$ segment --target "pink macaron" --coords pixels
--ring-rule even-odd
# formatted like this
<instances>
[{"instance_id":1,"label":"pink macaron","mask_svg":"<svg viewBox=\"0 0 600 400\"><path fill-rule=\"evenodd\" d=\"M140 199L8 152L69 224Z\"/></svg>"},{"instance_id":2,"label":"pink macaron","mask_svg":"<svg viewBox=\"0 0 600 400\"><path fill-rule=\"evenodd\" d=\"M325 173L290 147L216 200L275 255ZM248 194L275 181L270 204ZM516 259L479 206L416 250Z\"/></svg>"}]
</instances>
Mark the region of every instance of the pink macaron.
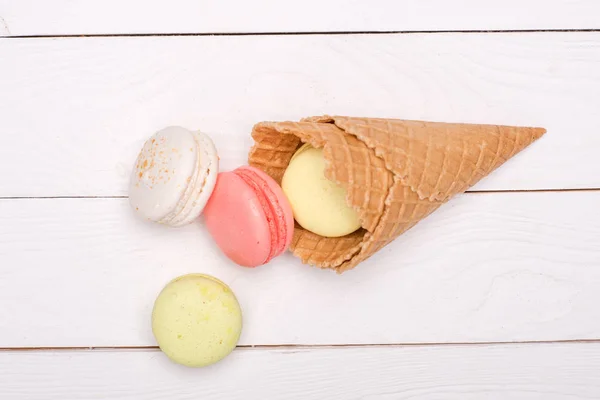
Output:
<instances>
[{"instance_id":1,"label":"pink macaron","mask_svg":"<svg viewBox=\"0 0 600 400\"><path fill-rule=\"evenodd\" d=\"M266 263L286 250L292 241L294 226L292 209L280 186L270 177L258 168L243 166L232 171L219 173L213 193L204 210L205 219L208 230L224 254L237 264L248 267L255 267Z\"/></svg>"}]
</instances>

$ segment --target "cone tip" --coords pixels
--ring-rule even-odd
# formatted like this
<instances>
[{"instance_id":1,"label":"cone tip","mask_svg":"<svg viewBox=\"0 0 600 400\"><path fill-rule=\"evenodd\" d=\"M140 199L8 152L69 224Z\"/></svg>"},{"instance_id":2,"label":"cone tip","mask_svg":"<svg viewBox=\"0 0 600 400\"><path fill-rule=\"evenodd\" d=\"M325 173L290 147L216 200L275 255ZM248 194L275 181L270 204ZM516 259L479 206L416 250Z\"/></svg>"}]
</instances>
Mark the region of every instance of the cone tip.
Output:
<instances>
[{"instance_id":1,"label":"cone tip","mask_svg":"<svg viewBox=\"0 0 600 400\"><path fill-rule=\"evenodd\" d=\"M533 140L531 141L535 141L542 137L543 135L547 133L547 131L545 128L539 127L534 127L530 129Z\"/></svg>"}]
</instances>

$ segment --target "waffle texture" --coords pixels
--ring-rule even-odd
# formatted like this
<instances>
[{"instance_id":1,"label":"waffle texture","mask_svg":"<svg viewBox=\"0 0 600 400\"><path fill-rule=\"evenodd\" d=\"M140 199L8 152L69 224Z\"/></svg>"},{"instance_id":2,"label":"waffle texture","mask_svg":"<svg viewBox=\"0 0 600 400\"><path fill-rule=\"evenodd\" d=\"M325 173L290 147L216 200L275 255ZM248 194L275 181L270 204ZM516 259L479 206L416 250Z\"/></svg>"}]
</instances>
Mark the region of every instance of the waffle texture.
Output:
<instances>
[{"instance_id":1,"label":"waffle texture","mask_svg":"<svg viewBox=\"0 0 600 400\"><path fill-rule=\"evenodd\" d=\"M353 268L409 229L455 195L465 191L517 153L547 132L542 128L446 123L390 119L321 116L306 118L299 122L262 122L255 125L251 134L255 142L249 154L249 164L263 170L279 183L296 149L305 142L322 149L326 163L325 176L347 189L347 203L358 212L362 228L352 234L338 238L322 237L306 230L296 224L290 249L302 262L323 268L331 268L340 273Z\"/></svg>"}]
</instances>

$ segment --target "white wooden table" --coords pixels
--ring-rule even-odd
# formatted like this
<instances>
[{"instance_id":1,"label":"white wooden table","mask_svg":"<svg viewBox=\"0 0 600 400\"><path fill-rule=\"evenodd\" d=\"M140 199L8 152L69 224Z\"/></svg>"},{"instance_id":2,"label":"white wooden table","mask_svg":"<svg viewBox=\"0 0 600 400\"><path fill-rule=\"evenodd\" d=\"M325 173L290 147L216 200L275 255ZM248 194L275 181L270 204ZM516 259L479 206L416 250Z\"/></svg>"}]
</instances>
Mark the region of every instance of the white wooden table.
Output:
<instances>
[{"instance_id":1,"label":"white wooden table","mask_svg":"<svg viewBox=\"0 0 600 400\"><path fill-rule=\"evenodd\" d=\"M600 393L600 2L593 0L293 0L178 0L174 1L66 0L0 0L0 399L123 399L132 400L169 399L599 399ZM223 171L245 163L252 124L264 120L285 120L324 114L544 126L548 134L465 195L461 195L365 263L343 275L304 266L288 254L255 271L236 267L222 257L200 224L172 230L139 222L130 212L126 195L129 168L145 138L162 127L175 124L208 132L216 141ZM170 278L190 272L212 273L231 285L243 306L245 326L239 348L222 363L194 371L173 365L156 349L148 321L155 295Z\"/></svg>"}]
</instances>

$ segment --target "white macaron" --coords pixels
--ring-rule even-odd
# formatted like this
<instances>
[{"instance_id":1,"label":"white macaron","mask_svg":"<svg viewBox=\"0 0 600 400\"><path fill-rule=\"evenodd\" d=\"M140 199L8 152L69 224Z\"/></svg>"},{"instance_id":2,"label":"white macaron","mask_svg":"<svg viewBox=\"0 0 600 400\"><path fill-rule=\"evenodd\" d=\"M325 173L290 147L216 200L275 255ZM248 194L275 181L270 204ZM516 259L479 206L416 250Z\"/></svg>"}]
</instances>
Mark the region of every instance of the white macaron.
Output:
<instances>
[{"instance_id":1,"label":"white macaron","mask_svg":"<svg viewBox=\"0 0 600 400\"><path fill-rule=\"evenodd\" d=\"M181 127L171 126L161 130L146 141L138 157L131 177L129 193L130 204L141 217L151 221L171 226L181 226L193 222L202 212L214 188L218 172L218 155L213 142L206 134L198 131L193 132Z\"/></svg>"}]
</instances>

